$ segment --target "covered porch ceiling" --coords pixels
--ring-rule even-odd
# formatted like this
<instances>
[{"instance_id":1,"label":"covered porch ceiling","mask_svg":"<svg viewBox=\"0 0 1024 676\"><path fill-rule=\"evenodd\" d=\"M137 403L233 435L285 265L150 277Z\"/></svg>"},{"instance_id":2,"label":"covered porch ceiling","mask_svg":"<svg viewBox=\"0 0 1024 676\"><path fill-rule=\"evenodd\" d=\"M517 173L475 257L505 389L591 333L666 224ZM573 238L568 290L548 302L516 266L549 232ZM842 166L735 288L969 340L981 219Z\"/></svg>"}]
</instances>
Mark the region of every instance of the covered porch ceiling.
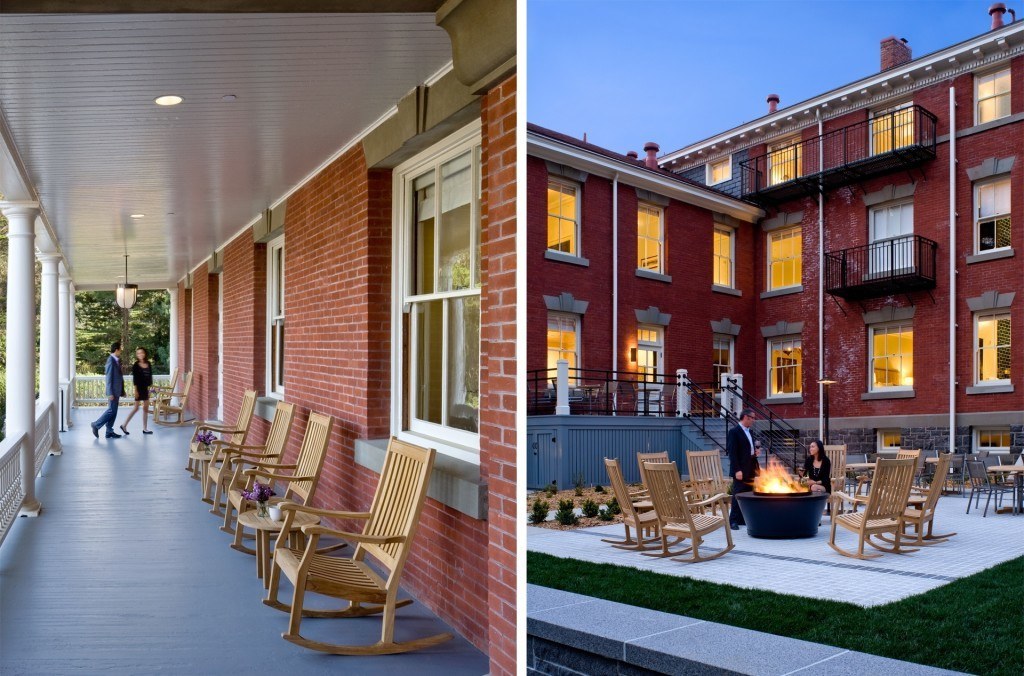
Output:
<instances>
[{"instance_id":1,"label":"covered porch ceiling","mask_svg":"<svg viewBox=\"0 0 1024 676\"><path fill-rule=\"evenodd\" d=\"M411 13L287 14L0 14L0 156L0 191L5 199L39 201L43 230L53 235L78 289L111 288L123 276L124 254L130 254L129 279L145 288L167 287L174 283L373 124L393 112L395 103L412 89L447 68L452 59L452 43L427 6L440 3L411 2ZM165 107L153 103L162 94L183 97L180 105Z\"/></svg>"}]
</instances>

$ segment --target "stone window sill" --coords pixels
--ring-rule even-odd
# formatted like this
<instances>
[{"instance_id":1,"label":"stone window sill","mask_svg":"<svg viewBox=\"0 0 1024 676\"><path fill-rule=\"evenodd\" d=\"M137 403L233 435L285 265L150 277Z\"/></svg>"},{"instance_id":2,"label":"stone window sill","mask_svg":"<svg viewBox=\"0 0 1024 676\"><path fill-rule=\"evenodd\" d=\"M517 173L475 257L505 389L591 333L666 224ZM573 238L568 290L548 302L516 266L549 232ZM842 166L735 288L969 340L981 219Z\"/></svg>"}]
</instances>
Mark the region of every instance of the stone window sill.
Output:
<instances>
[{"instance_id":1,"label":"stone window sill","mask_svg":"<svg viewBox=\"0 0 1024 676\"><path fill-rule=\"evenodd\" d=\"M983 394L996 394L1011 393L1015 392L1013 384L999 384L997 385L979 385L968 387L966 389L966 394L970 395Z\"/></svg>"},{"instance_id":2,"label":"stone window sill","mask_svg":"<svg viewBox=\"0 0 1024 676\"><path fill-rule=\"evenodd\" d=\"M760 298L764 299L800 293L804 292L804 288L801 284L797 286L789 287L763 292L760 294Z\"/></svg>"},{"instance_id":3,"label":"stone window sill","mask_svg":"<svg viewBox=\"0 0 1024 676\"><path fill-rule=\"evenodd\" d=\"M720 293L734 296L741 297L742 293L739 289L713 284L711 290L716 293Z\"/></svg>"},{"instance_id":4,"label":"stone window sill","mask_svg":"<svg viewBox=\"0 0 1024 676\"><path fill-rule=\"evenodd\" d=\"M892 391L881 391L861 393L861 400L878 400L915 398L916 394L914 390L896 390Z\"/></svg>"},{"instance_id":5,"label":"stone window sill","mask_svg":"<svg viewBox=\"0 0 1024 676\"><path fill-rule=\"evenodd\" d=\"M672 283L672 277L669 275L652 271L646 269L638 268L636 271L636 277L668 283Z\"/></svg>"},{"instance_id":6,"label":"stone window sill","mask_svg":"<svg viewBox=\"0 0 1024 676\"><path fill-rule=\"evenodd\" d=\"M966 261L967 264L972 264L1014 257L1015 253L1014 249L1010 248L996 251L986 252L967 256Z\"/></svg>"},{"instance_id":7,"label":"stone window sill","mask_svg":"<svg viewBox=\"0 0 1024 676\"><path fill-rule=\"evenodd\" d=\"M257 398L255 410L255 415L260 418L271 423L275 414L277 405L283 398L272 396L262 396Z\"/></svg>"},{"instance_id":8,"label":"stone window sill","mask_svg":"<svg viewBox=\"0 0 1024 676\"><path fill-rule=\"evenodd\" d=\"M589 267L590 263L588 259L582 257L548 249L546 250L544 255L547 260L572 264L584 267Z\"/></svg>"},{"instance_id":9,"label":"stone window sill","mask_svg":"<svg viewBox=\"0 0 1024 676\"><path fill-rule=\"evenodd\" d=\"M802 395L783 395L781 396L773 396L761 400L763 404L767 405L782 404L803 404L803 399Z\"/></svg>"}]
</instances>

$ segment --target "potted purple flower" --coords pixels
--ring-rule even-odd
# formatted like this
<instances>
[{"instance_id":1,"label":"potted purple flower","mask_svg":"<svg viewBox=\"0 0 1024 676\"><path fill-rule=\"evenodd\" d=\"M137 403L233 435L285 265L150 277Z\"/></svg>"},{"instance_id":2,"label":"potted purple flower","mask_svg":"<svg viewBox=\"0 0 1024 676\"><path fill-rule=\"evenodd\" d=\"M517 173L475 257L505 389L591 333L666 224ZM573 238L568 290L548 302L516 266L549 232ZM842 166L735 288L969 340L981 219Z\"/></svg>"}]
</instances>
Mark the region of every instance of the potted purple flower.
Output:
<instances>
[{"instance_id":1,"label":"potted purple flower","mask_svg":"<svg viewBox=\"0 0 1024 676\"><path fill-rule=\"evenodd\" d=\"M257 503L257 516L262 517L269 517L268 506L269 498L275 495L273 488L269 485L255 482L251 489L241 491L242 497L249 501Z\"/></svg>"},{"instance_id":2,"label":"potted purple flower","mask_svg":"<svg viewBox=\"0 0 1024 676\"><path fill-rule=\"evenodd\" d=\"M214 442L216 438L213 432L209 431L204 431L196 434L195 440L206 454L211 454L211 444Z\"/></svg>"}]
</instances>

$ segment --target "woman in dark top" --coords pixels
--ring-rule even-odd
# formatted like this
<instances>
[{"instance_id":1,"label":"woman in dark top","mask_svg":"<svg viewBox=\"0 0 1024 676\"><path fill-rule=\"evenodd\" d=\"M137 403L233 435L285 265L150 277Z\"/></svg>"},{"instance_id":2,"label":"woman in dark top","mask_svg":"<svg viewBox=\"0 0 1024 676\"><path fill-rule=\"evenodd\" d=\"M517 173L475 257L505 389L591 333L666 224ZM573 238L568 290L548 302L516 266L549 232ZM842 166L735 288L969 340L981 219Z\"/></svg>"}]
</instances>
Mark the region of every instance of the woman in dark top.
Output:
<instances>
[{"instance_id":1,"label":"woman in dark top","mask_svg":"<svg viewBox=\"0 0 1024 676\"><path fill-rule=\"evenodd\" d=\"M822 492L831 493L831 485L830 472L831 468L830 461L825 453L823 441L819 440L812 441L808 448L809 454L804 463L804 475L807 479L812 492Z\"/></svg>"},{"instance_id":2,"label":"woman in dark top","mask_svg":"<svg viewBox=\"0 0 1024 676\"><path fill-rule=\"evenodd\" d=\"M136 351L136 361L132 367L132 373L136 393L134 406L120 427L124 434L128 435L127 425L141 406L143 410L143 434L153 434L148 428L148 421L149 389L153 381L152 366L148 359L148 351L140 346Z\"/></svg>"}]
</instances>

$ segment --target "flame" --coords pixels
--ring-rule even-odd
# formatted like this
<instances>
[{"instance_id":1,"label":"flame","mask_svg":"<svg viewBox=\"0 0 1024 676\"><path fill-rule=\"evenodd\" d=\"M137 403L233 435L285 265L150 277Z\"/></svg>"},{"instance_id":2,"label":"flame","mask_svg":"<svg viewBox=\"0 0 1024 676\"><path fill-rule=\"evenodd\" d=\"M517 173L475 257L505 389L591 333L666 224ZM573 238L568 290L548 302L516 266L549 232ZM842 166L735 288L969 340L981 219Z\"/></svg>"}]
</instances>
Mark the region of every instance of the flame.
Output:
<instances>
[{"instance_id":1,"label":"flame","mask_svg":"<svg viewBox=\"0 0 1024 676\"><path fill-rule=\"evenodd\" d=\"M768 465L754 480L754 491L760 493L780 494L799 493L804 493L808 491L807 487L801 485L798 479L794 478L774 456L769 456Z\"/></svg>"}]
</instances>

